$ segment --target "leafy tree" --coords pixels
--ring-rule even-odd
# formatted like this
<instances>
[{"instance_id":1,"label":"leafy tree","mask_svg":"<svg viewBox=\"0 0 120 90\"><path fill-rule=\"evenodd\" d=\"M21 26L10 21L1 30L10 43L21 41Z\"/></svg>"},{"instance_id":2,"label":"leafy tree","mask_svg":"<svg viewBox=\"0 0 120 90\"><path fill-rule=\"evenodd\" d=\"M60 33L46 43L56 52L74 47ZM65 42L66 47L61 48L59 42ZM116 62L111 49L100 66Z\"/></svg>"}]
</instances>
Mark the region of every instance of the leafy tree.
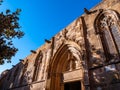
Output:
<instances>
[{"instance_id":1,"label":"leafy tree","mask_svg":"<svg viewBox=\"0 0 120 90\"><path fill-rule=\"evenodd\" d=\"M22 10L18 9L14 12L9 11L11 10L6 10L6 12L1 12L0 15L0 64L4 64L5 60L9 63L11 62L11 57L15 55L18 50L18 49L14 47L13 43L13 39L16 38L20 39L24 34L20 29L19 23L18 22L19 18L19 14L21 11ZM0 5L2 1L0 0Z\"/></svg>"}]
</instances>

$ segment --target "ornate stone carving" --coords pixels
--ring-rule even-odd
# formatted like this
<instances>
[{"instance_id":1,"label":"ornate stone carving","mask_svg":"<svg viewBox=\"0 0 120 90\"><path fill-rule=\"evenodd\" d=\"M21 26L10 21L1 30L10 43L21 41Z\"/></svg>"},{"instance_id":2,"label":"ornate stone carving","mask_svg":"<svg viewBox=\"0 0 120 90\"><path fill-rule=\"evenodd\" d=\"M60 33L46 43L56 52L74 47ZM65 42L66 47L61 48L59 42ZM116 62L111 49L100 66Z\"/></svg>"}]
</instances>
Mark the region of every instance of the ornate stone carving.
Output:
<instances>
[{"instance_id":1,"label":"ornate stone carving","mask_svg":"<svg viewBox=\"0 0 120 90\"><path fill-rule=\"evenodd\" d=\"M101 30L105 30L109 28L107 27L114 25L115 23L114 17L113 16L108 14L109 15L104 15L100 18L99 25L101 29Z\"/></svg>"},{"instance_id":2,"label":"ornate stone carving","mask_svg":"<svg viewBox=\"0 0 120 90\"><path fill-rule=\"evenodd\" d=\"M119 25L118 23L119 19L118 15L115 11L109 10L104 10L106 11L102 11L102 13L100 13L95 23L96 23L96 28L98 33L99 32L101 40L101 41L103 44L104 51L106 54L106 61L112 60L114 58L109 57L112 55L117 56L117 55L120 50L119 47L120 49L120 40Z\"/></svg>"},{"instance_id":3,"label":"ornate stone carving","mask_svg":"<svg viewBox=\"0 0 120 90\"><path fill-rule=\"evenodd\" d=\"M66 68L66 71L71 71L77 69L81 68L80 67L80 64L78 60L75 58L70 58L68 61Z\"/></svg>"}]
</instances>

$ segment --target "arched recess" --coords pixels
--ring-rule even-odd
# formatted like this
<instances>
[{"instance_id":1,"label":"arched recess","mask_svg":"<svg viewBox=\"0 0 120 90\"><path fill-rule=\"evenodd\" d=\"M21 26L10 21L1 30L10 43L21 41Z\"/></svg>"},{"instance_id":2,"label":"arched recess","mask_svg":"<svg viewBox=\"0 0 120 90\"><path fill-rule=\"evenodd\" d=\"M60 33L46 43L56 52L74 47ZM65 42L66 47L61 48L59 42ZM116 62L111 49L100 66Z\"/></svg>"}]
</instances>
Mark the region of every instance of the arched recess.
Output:
<instances>
[{"instance_id":1,"label":"arched recess","mask_svg":"<svg viewBox=\"0 0 120 90\"><path fill-rule=\"evenodd\" d=\"M102 10L96 18L94 23L95 31L96 29L96 34L98 34L101 40L102 45L105 53L106 59L106 61L111 61L109 60L117 59L117 61L119 56L120 58L119 53L120 55L120 21L119 16L117 12L113 10Z\"/></svg>"},{"instance_id":2,"label":"arched recess","mask_svg":"<svg viewBox=\"0 0 120 90\"><path fill-rule=\"evenodd\" d=\"M73 82L78 81L80 82L78 88L80 85L80 90L84 90L83 83L83 76L84 78L83 71L84 73L82 63L81 49L78 44L74 43L76 42L69 41L65 41L59 48L55 54L54 55L49 64L50 66L48 71L48 75L47 90L66 90L64 84L65 86L65 83Z\"/></svg>"}]
</instances>

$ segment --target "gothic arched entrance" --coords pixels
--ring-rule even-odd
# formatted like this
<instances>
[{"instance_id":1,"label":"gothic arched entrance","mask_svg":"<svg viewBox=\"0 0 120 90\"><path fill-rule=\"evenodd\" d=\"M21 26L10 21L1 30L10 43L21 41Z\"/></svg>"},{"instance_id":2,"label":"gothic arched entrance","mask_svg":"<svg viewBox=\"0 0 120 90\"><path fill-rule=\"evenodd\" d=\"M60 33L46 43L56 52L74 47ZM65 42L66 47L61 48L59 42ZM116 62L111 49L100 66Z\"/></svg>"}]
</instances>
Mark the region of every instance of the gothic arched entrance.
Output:
<instances>
[{"instance_id":1,"label":"gothic arched entrance","mask_svg":"<svg viewBox=\"0 0 120 90\"><path fill-rule=\"evenodd\" d=\"M83 72L84 72L83 69L81 57L80 47L75 43L73 42L66 42L66 44L61 45L61 46L57 51L52 59L50 63L48 78L48 83L47 81L48 86L48 90L76 90L75 88L77 88L77 90L83 90L84 90L83 83L83 75L84 77Z\"/></svg>"}]
</instances>

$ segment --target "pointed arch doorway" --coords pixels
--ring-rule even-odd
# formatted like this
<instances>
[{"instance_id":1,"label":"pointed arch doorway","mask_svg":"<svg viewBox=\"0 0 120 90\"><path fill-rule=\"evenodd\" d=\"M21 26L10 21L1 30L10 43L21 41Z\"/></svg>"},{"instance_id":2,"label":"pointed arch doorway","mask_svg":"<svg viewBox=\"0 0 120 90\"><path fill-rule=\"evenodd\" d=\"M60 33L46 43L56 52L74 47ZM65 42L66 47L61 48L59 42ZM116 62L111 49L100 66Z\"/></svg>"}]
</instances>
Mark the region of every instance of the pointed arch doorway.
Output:
<instances>
[{"instance_id":1,"label":"pointed arch doorway","mask_svg":"<svg viewBox=\"0 0 120 90\"><path fill-rule=\"evenodd\" d=\"M77 44L72 42L72 44L66 43L68 44L61 45L61 46L55 54L53 58L50 63L49 75L48 76L47 90L84 90L83 81L83 70L81 56L80 48Z\"/></svg>"}]
</instances>

